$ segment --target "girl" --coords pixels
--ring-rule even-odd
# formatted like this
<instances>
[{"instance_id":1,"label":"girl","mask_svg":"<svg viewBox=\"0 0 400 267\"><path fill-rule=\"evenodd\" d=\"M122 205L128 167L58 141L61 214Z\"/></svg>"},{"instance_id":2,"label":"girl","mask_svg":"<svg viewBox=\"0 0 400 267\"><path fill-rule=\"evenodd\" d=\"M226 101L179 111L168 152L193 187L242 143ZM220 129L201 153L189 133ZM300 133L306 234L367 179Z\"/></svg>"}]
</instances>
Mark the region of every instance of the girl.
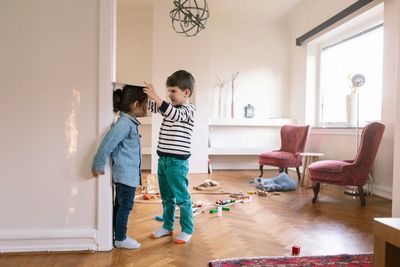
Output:
<instances>
[{"instance_id":1,"label":"girl","mask_svg":"<svg viewBox=\"0 0 400 267\"><path fill-rule=\"evenodd\" d=\"M95 178L104 173L104 169L106 162L110 155L112 159L112 176L116 189L116 195L114 203L113 216L113 220L115 239L114 246L118 248L135 249L140 248L140 243L126 235L128 216L133 207L136 187L141 183L141 164L140 137L138 133L138 129L139 121L135 118L145 116L147 111L148 96L143 91L143 87L128 85L124 85L123 90L117 89L113 94L114 111L120 111L120 116L118 120L108 132L101 143L92 164L92 173Z\"/></svg>"}]
</instances>

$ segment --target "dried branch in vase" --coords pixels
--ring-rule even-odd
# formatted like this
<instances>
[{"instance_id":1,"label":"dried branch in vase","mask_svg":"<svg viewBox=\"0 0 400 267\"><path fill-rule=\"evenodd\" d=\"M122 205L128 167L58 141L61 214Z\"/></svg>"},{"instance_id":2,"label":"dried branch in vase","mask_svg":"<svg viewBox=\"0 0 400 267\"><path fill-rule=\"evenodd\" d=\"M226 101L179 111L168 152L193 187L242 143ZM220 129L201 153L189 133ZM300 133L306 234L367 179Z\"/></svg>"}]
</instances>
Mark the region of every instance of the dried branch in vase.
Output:
<instances>
[{"instance_id":1,"label":"dried branch in vase","mask_svg":"<svg viewBox=\"0 0 400 267\"><path fill-rule=\"evenodd\" d=\"M218 102L218 118L221 118L222 108L222 89L227 85L229 81L224 79L221 79L217 74L216 76L216 81L217 87L219 91Z\"/></svg>"},{"instance_id":2,"label":"dried branch in vase","mask_svg":"<svg viewBox=\"0 0 400 267\"><path fill-rule=\"evenodd\" d=\"M234 115L234 95L235 87L234 83L236 79L239 74L239 72L237 72L233 74L231 80L231 86L232 84L231 91L232 96L231 107L231 118L232 118L236 117Z\"/></svg>"}]
</instances>

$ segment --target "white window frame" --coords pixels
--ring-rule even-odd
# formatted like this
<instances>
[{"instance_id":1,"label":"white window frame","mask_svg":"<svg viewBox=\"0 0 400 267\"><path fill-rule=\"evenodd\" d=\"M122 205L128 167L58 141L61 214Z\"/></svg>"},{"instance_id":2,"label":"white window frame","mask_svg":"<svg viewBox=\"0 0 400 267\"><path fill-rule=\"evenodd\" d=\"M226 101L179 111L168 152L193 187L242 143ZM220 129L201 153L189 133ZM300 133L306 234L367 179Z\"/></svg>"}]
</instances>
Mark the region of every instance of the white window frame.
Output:
<instances>
[{"instance_id":1,"label":"white window frame","mask_svg":"<svg viewBox=\"0 0 400 267\"><path fill-rule=\"evenodd\" d=\"M382 11L378 11L372 16L366 16L366 18L360 18L361 22L359 21L351 25L351 22L348 22L349 25L344 24L344 29L338 29L332 30L332 34L328 33L324 36L322 36L316 40L317 51L316 60L316 93L315 98L316 103L315 116L315 127L330 128L354 128L354 127L346 125L347 121L341 122L322 122L322 111L323 113L322 104L321 70L321 56L323 48L340 43L340 42L353 37L373 27L382 24L383 26L383 7ZM360 122L359 127L364 127L363 123L368 123L366 122Z\"/></svg>"}]
</instances>

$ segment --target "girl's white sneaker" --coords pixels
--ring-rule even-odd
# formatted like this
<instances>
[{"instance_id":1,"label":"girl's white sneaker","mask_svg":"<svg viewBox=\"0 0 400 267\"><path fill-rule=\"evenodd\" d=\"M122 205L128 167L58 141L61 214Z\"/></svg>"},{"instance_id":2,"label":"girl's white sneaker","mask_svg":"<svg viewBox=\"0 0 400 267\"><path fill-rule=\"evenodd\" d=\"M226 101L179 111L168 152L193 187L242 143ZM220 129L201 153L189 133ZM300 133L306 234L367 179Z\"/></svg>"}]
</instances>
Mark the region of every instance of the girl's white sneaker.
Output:
<instances>
[{"instance_id":1,"label":"girl's white sneaker","mask_svg":"<svg viewBox=\"0 0 400 267\"><path fill-rule=\"evenodd\" d=\"M129 237L128 236L125 240L121 241L119 241L115 240L114 244L116 248L133 249L137 249L142 245L134 239Z\"/></svg>"}]
</instances>

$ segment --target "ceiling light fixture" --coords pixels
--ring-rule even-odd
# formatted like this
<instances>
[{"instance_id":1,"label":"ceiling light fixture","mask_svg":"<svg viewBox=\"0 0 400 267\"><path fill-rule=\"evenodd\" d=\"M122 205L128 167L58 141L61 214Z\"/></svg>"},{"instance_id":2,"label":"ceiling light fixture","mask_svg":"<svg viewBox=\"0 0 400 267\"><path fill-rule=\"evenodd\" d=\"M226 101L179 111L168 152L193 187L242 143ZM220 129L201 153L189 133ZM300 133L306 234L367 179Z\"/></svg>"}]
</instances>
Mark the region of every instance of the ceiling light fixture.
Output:
<instances>
[{"instance_id":1,"label":"ceiling light fixture","mask_svg":"<svg viewBox=\"0 0 400 267\"><path fill-rule=\"evenodd\" d=\"M189 37L196 36L201 30L205 29L205 25L209 16L208 4L207 4L206 0L176 0L174 2L175 8L170 12L170 16L172 20L172 26L176 33L184 35L185 37Z\"/></svg>"}]
</instances>

